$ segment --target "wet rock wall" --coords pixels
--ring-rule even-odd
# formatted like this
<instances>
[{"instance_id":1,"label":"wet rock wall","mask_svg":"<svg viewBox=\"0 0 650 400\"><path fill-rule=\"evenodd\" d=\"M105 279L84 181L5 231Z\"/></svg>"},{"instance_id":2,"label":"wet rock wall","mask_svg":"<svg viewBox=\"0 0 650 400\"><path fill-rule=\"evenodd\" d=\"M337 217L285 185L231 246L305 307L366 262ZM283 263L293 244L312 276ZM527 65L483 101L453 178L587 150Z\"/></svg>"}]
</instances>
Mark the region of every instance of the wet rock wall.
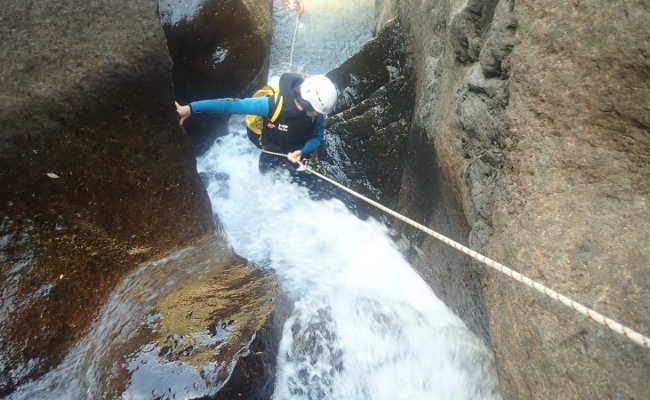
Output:
<instances>
[{"instance_id":1,"label":"wet rock wall","mask_svg":"<svg viewBox=\"0 0 650 400\"><path fill-rule=\"evenodd\" d=\"M175 96L183 104L193 101L218 98L239 98L248 96L256 89L266 84L270 56L269 52L271 37L271 2L254 0L160 0L161 19L166 36L170 55L173 61L173 77ZM202 153L210 147L217 133L226 133L228 116L197 115L185 122L185 128L192 139L197 154Z\"/></svg>"},{"instance_id":2,"label":"wet rock wall","mask_svg":"<svg viewBox=\"0 0 650 400\"><path fill-rule=\"evenodd\" d=\"M328 138L320 151L324 161L334 165L343 172L353 189L379 200L388 205L394 205L397 201L397 190L402 172L402 160L406 154L409 128L413 105L411 64L407 54L407 49L399 20L393 18L376 37L369 41L355 54L327 75L342 92L333 116L327 119ZM346 157L342 162L331 156L342 152ZM337 141L327 140L336 137Z\"/></svg>"},{"instance_id":3,"label":"wet rock wall","mask_svg":"<svg viewBox=\"0 0 650 400\"><path fill-rule=\"evenodd\" d=\"M28 379L41 375L58 362L70 346L83 335L98 308L121 277L139 263L213 230L209 201L197 175L190 140L178 127L174 111L170 60L157 12L157 2L148 0L125 2L111 1L92 2L75 0L66 2L6 1L0 12L1 59L0 78L0 187L0 265L0 395Z\"/></svg>"},{"instance_id":4,"label":"wet rock wall","mask_svg":"<svg viewBox=\"0 0 650 400\"><path fill-rule=\"evenodd\" d=\"M617 4L607 2L509 1L385 1L377 1L378 31L397 16L408 36L415 77L415 105L401 181L398 209L435 229L527 275L646 334L650 331L650 321L642 310L647 308L648 279L644 279L650 258L646 246L650 173L650 128L649 28L640 21L648 19L648 7L638 0ZM494 347L503 396L509 399L645 398L649 394L643 378L650 370L650 356L645 350L538 293L478 265L436 241L404 228L403 232L411 239L414 265L435 290L472 328Z\"/></svg>"},{"instance_id":5,"label":"wet rock wall","mask_svg":"<svg viewBox=\"0 0 650 400\"><path fill-rule=\"evenodd\" d=\"M650 15L647 4L636 1L615 4L607 2L545 2L516 2L513 11L518 24L514 48L510 60L511 72L510 101L505 114L510 129L505 144L507 180L502 199L496 203L493 214L494 232L489 245L492 254L561 292L647 335L650 331L650 317L642 311L648 306L649 281L642 277L648 273L650 251L644 238L649 238L650 202L650 67L650 30L645 22ZM644 398L650 396L650 389L643 381L650 371L650 352L558 305L524 290L512 290L510 284L494 279L487 293L496 346L509 368L501 377L512 397L551 398ZM535 365L530 371L519 370L526 362ZM511 304L531 304L529 310ZM534 310L536 318L531 323L530 310Z\"/></svg>"}]
</instances>

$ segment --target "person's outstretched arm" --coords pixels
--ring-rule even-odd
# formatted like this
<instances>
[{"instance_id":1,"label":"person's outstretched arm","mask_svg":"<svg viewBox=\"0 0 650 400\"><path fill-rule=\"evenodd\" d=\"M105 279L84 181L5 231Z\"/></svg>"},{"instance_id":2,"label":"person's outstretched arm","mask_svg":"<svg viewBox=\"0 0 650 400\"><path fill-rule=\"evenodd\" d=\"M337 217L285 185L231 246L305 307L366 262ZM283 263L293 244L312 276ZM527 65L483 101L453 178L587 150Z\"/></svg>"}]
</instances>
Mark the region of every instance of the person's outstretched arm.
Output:
<instances>
[{"instance_id":1,"label":"person's outstretched arm","mask_svg":"<svg viewBox=\"0 0 650 400\"><path fill-rule=\"evenodd\" d=\"M254 97L256 98L205 100L192 102L188 105L183 106L175 102L177 112L180 118L181 125L187 118L193 114L198 113L233 114L249 114L267 117L269 112L269 97Z\"/></svg>"}]
</instances>

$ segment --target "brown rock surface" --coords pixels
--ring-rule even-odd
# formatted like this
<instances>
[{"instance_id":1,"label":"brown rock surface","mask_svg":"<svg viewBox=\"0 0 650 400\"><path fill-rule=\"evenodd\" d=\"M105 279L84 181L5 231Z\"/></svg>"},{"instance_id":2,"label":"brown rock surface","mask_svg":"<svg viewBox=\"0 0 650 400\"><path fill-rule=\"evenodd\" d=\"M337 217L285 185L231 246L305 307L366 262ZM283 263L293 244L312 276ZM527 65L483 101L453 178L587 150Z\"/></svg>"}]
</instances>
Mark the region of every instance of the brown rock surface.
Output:
<instances>
[{"instance_id":1,"label":"brown rock surface","mask_svg":"<svg viewBox=\"0 0 650 400\"><path fill-rule=\"evenodd\" d=\"M359 51L327 75L342 90L336 109L336 114L327 120L327 127L330 135L335 135L343 144L342 148L347 156L346 163L337 165L351 181L351 187L388 205L395 205L402 170L401 161L404 157L407 148L409 123L412 117L413 95L410 66L406 53L405 39L398 20L393 20L374 38L365 43ZM323 156L324 161L330 161L329 157ZM321 153L333 153L327 149Z\"/></svg>"},{"instance_id":2,"label":"brown rock surface","mask_svg":"<svg viewBox=\"0 0 650 400\"><path fill-rule=\"evenodd\" d=\"M197 175L189 138L177 128L172 104L171 65L154 1L50 1L6 1L0 12L1 59L0 84L0 179L3 190L0 195L1 318L0 327L0 393L49 369L84 332L95 313L117 281L137 263L175 247L213 229L209 201Z\"/></svg>"},{"instance_id":3,"label":"brown rock surface","mask_svg":"<svg viewBox=\"0 0 650 400\"><path fill-rule=\"evenodd\" d=\"M269 49L271 38L271 2L254 0L202 0L196 1L174 0L162 0L160 4L162 21L171 57L174 63L173 70L175 96L183 103L198 100L220 98L238 98L247 96L266 83L269 59ZM199 154L207 149L215 136L215 132L225 132L227 116L201 115L189 119L185 125Z\"/></svg>"},{"instance_id":4,"label":"brown rock surface","mask_svg":"<svg viewBox=\"0 0 650 400\"><path fill-rule=\"evenodd\" d=\"M398 14L411 40L416 82L414 118L411 125L408 156L404 162L399 208L420 221L607 315L649 335L648 303L650 252L646 242L650 234L650 55L650 10L645 2L522 1L380 1L380 5L378 26L384 26L387 19ZM649 397L650 352L544 296L472 262L435 241L407 231L419 248L414 253L414 265L442 298L483 338L494 345L503 395L506 399L637 399Z\"/></svg>"},{"instance_id":5,"label":"brown rock surface","mask_svg":"<svg viewBox=\"0 0 650 400\"><path fill-rule=\"evenodd\" d=\"M253 267L232 253L220 235L211 234L189 243L187 247L140 265L137 271L126 278L112 295L111 303L102 311L126 308L130 312L117 318L128 319L113 322L118 328L100 326L91 333L92 341L110 341L110 351L104 353L90 365L99 366L95 372L101 385L92 389L93 396L101 398L139 397L149 395L156 398L183 398L220 399L227 398L268 399L273 391L277 350L288 307L278 289L273 273ZM133 303L140 304L140 308L128 306Z\"/></svg>"},{"instance_id":6,"label":"brown rock surface","mask_svg":"<svg viewBox=\"0 0 650 400\"><path fill-rule=\"evenodd\" d=\"M650 333L650 316L641 310L648 309L650 250L646 242L650 235L650 29L647 24L650 14L647 3L638 0L617 4L609 2L547 2L517 2L514 11L519 26L511 62L511 100L506 112L512 143L507 149L507 183L502 200L496 204L494 220L495 233L490 242L490 252L535 279L646 334ZM504 361L501 381L510 398L550 398L637 399L650 397L650 389L646 380L650 372L650 352L527 290L513 290L511 284L492 278L487 298L496 351Z\"/></svg>"},{"instance_id":7,"label":"brown rock surface","mask_svg":"<svg viewBox=\"0 0 650 400\"><path fill-rule=\"evenodd\" d=\"M174 81L176 94L182 101L220 97L241 97L265 82L269 59L268 54L271 37L271 4L267 1L243 0L206 0L189 3L176 0L164 0L161 4L161 14L171 56L174 61ZM188 15L182 14L182 8L195 7L195 12Z\"/></svg>"}]
</instances>

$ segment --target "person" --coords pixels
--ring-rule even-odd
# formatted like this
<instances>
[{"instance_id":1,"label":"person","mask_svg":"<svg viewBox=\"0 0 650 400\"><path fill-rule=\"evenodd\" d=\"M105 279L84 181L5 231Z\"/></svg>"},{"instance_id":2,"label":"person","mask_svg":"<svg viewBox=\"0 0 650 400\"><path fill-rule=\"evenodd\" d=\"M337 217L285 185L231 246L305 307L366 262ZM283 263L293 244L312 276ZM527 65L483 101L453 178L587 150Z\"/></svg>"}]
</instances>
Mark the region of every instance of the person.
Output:
<instances>
[{"instance_id":1,"label":"person","mask_svg":"<svg viewBox=\"0 0 650 400\"><path fill-rule=\"evenodd\" d=\"M299 14L303 14L304 12L304 0L283 0L287 9L297 12Z\"/></svg>"},{"instance_id":2,"label":"person","mask_svg":"<svg viewBox=\"0 0 650 400\"><path fill-rule=\"evenodd\" d=\"M261 116L265 120L258 138L249 133L249 137L260 148L273 152L287 154L287 158L261 152L259 159L259 170L263 173L279 168L286 168L293 175L303 159L314 153L323 141L325 116L333 110L338 96L337 89L330 79L323 75L306 76L294 73L285 73L279 79L279 96L252 97L241 99L225 99L196 101L184 106L175 102L181 125L191 115L201 113L244 114Z\"/></svg>"}]
</instances>

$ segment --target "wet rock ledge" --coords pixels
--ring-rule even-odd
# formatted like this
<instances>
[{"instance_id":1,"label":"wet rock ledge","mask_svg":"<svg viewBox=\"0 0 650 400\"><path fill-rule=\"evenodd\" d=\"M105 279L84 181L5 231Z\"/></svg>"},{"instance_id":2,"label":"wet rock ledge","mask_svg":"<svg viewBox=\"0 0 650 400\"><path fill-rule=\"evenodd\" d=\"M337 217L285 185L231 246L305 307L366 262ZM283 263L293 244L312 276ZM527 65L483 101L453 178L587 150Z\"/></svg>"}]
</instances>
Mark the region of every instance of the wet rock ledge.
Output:
<instances>
[{"instance_id":1,"label":"wet rock ledge","mask_svg":"<svg viewBox=\"0 0 650 400\"><path fill-rule=\"evenodd\" d=\"M116 283L139 262L168 251L214 229L207 195L199 180L189 138L178 128L173 107L171 64L154 0L116 1L71 0L66 2L7 0L0 11L1 61L0 82L0 213L0 396L28 379L39 376L53 366L88 327L94 315Z\"/></svg>"},{"instance_id":2,"label":"wet rock ledge","mask_svg":"<svg viewBox=\"0 0 650 400\"><path fill-rule=\"evenodd\" d=\"M290 309L279 289L273 273L255 267L233 254L220 235L211 234L192 242L186 247L141 265L120 284L100 313L100 321L90 334L94 341L109 342L109 350L101 354L88 354L99 378L92 397L102 398L211 399L269 399L274 388L275 366L282 326ZM126 314L113 310L129 310Z\"/></svg>"}]
</instances>

